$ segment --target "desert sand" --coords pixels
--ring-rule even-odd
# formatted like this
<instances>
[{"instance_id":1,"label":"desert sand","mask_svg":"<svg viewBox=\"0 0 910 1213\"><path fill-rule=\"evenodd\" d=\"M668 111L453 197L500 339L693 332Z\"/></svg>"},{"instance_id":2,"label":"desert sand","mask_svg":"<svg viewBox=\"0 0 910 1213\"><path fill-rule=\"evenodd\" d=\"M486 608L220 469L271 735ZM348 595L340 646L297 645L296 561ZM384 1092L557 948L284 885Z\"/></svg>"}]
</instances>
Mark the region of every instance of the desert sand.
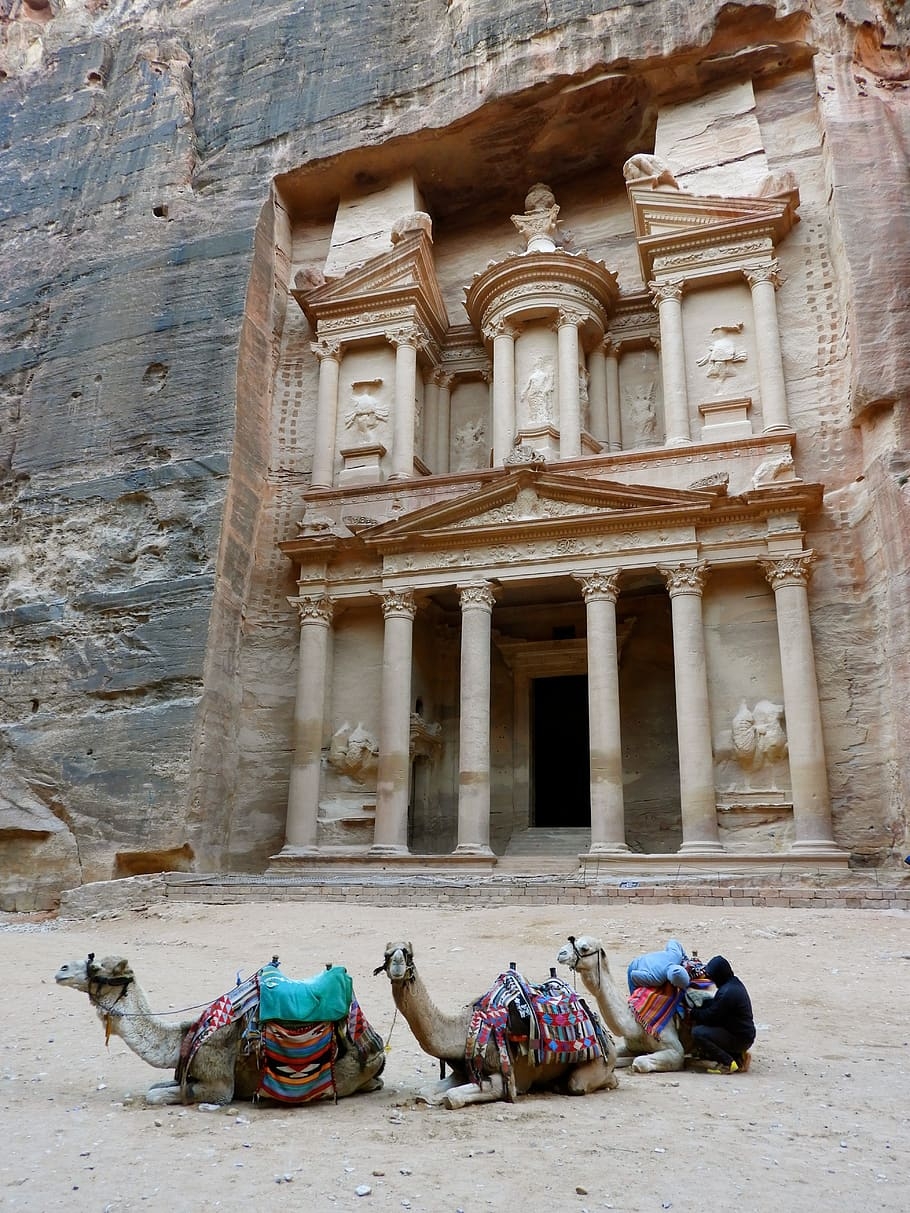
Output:
<instances>
[{"instance_id":1,"label":"desert sand","mask_svg":"<svg viewBox=\"0 0 910 1213\"><path fill-rule=\"evenodd\" d=\"M699 1213L906 1210L910 1177L910 915L901 911L737 909L726 911L650 905L601 910L583 907L402 908L294 903L218 906L161 901L140 909L102 912L84 920L1 915L0 944L8 1026L0 1043L0 1209L130 1211L381 1210L547 1213L552 1210ZM580 1097L544 1094L452 1111L418 1102L417 1095L438 1073L394 1008L388 979L373 974L388 939L411 939L418 968L441 1009L453 1010L484 992L511 961L532 981L545 977L568 933L602 937L617 981L631 958L676 936L703 958L724 953L751 992L758 1030L750 1073L716 1077L698 1071L638 1076L623 1070L618 1089ZM390 1043L383 1091L297 1109L240 1103L216 1110L147 1107L143 1092L167 1073L151 1069L114 1037L109 1044L85 994L54 984L58 965L91 952L127 956L155 1011L164 1013L208 1002L278 953L289 976L310 977L329 961L347 966L366 1016Z\"/></svg>"}]
</instances>

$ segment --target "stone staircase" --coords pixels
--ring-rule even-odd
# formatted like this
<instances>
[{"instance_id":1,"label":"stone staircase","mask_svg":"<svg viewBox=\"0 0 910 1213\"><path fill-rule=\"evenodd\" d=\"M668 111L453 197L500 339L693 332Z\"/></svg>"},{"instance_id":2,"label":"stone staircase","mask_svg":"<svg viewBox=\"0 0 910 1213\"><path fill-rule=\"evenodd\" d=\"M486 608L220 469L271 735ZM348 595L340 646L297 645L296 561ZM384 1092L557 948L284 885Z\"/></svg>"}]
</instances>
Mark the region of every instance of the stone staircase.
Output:
<instances>
[{"instance_id":1,"label":"stone staircase","mask_svg":"<svg viewBox=\"0 0 910 1213\"><path fill-rule=\"evenodd\" d=\"M532 875L544 873L554 875L566 875L576 872L580 866L579 855L589 850L591 834L590 828L574 828L558 829L530 828L513 834L505 852L499 859L496 869L497 875Z\"/></svg>"}]
</instances>

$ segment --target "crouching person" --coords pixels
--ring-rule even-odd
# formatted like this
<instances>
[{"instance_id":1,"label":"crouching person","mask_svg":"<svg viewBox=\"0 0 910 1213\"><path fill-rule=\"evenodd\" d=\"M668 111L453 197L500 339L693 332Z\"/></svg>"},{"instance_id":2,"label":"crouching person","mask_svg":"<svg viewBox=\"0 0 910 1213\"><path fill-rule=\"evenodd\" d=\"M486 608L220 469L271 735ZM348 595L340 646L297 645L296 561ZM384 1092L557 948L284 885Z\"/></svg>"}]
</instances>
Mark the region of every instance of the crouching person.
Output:
<instances>
[{"instance_id":1,"label":"crouching person","mask_svg":"<svg viewBox=\"0 0 910 1213\"><path fill-rule=\"evenodd\" d=\"M705 964L705 973L718 989L716 995L699 1007L694 1007L691 1012L693 1022L692 1037L697 1051L717 1064L708 1069L708 1073L727 1074L748 1070L751 1058L750 1051L756 1035L750 996L741 980L735 976L728 960L722 956L715 956Z\"/></svg>"}]
</instances>

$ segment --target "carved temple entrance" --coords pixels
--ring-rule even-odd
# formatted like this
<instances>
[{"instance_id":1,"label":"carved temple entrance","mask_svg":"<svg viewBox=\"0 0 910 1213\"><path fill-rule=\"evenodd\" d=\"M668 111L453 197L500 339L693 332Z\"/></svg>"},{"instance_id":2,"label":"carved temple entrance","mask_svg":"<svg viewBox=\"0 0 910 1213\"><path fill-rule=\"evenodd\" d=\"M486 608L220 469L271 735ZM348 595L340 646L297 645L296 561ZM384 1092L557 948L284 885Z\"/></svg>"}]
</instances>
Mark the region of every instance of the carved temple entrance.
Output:
<instances>
[{"instance_id":1,"label":"carved temple entrance","mask_svg":"<svg viewBox=\"0 0 910 1213\"><path fill-rule=\"evenodd\" d=\"M532 682L532 820L534 828L557 829L590 827L590 754L587 676L567 675L559 677L535 678Z\"/></svg>"}]
</instances>

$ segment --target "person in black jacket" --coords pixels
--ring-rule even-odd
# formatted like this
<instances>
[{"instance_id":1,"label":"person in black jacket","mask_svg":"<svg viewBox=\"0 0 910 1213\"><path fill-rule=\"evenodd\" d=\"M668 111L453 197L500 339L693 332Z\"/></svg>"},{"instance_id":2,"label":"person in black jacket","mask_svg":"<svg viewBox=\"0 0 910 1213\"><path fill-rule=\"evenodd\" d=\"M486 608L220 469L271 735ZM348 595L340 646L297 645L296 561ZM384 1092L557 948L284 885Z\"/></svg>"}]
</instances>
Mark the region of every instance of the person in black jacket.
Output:
<instances>
[{"instance_id":1,"label":"person in black jacket","mask_svg":"<svg viewBox=\"0 0 910 1213\"><path fill-rule=\"evenodd\" d=\"M728 960L722 956L715 956L705 964L705 973L718 989L714 998L692 1009L693 1028L692 1035L696 1050L719 1064L709 1069L709 1073L731 1073L748 1069L751 1058L749 1052L756 1034L750 997L743 983L735 976Z\"/></svg>"}]
</instances>

